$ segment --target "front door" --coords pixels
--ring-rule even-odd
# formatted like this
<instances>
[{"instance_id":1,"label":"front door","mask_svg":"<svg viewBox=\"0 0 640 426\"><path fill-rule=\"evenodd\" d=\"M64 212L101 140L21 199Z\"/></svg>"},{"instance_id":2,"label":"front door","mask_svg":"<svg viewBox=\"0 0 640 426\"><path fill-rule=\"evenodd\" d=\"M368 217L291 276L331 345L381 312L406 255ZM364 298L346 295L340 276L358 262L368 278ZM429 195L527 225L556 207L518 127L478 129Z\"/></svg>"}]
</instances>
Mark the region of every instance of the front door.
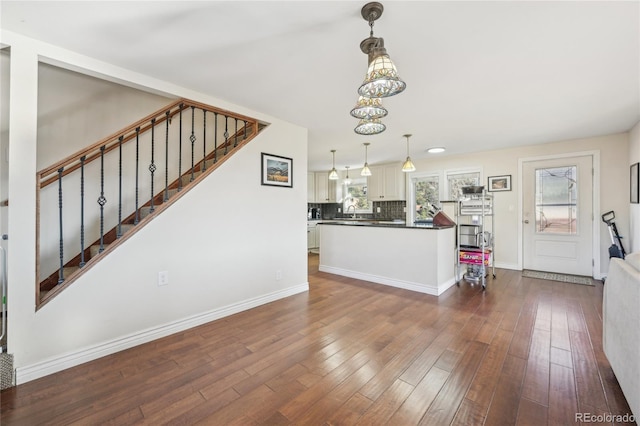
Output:
<instances>
[{"instance_id":1,"label":"front door","mask_svg":"<svg viewBox=\"0 0 640 426\"><path fill-rule=\"evenodd\" d=\"M593 157L589 155L580 156L523 162L523 261L525 269L588 276L593 276L593 222Z\"/></svg>"}]
</instances>

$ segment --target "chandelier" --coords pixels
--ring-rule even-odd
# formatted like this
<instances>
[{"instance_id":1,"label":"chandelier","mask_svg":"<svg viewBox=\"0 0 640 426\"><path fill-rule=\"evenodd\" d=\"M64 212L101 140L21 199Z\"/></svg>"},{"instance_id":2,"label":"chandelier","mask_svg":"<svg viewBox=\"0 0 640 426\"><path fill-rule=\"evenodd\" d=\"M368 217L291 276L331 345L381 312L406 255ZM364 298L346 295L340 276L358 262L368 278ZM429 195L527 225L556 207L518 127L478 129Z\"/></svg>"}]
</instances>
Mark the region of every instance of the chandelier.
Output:
<instances>
[{"instance_id":1,"label":"chandelier","mask_svg":"<svg viewBox=\"0 0 640 426\"><path fill-rule=\"evenodd\" d=\"M399 78L396 67L390 58L384 46L384 40L373 35L373 24L382 14L384 8L380 2L369 2L361 10L361 15L370 25L370 35L360 43L360 50L368 56L368 69L364 81L357 91L360 95L355 107L350 111L353 117L360 119L359 125L354 129L356 133L364 135L373 135L383 132L387 127L379 121L389 113L382 105L381 98L395 95L402 92L406 87L406 83Z\"/></svg>"}]
</instances>

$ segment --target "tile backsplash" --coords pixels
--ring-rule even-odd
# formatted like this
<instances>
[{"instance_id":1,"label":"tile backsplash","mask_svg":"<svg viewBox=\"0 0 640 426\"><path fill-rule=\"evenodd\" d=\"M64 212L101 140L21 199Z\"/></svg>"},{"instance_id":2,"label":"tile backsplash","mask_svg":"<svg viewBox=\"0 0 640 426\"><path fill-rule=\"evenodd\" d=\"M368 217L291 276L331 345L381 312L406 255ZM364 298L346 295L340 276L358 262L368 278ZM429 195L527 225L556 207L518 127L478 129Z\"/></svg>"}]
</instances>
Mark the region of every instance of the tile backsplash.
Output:
<instances>
[{"instance_id":1,"label":"tile backsplash","mask_svg":"<svg viewBox=\"0 0 640 426\"><path fill-rule=\"evenodd\" d=\"M373 203L374 219L406 219L406 214L404 210L406 206L406 201L374 201ZM380 213L376 213L378 208L380 208Z\"/></svg>"},{"instance_id":2,"label":"tile backsplash","mask_svg":"<svg viewBox=\"0 0 640 426\"><path fill-rule=\"evenodd\" d=\"M385 220L400 219L404 220L406 216L404 210L406 206L406 201L373 201L373 213L371 214L358 213L358 217L370 218L374 219ZM308 209L313 208L320 208L323 219L331 219L343 216L345 212L338 212L338 208L342 209L342 203L308 203ZM376 212L378 208L380 208L380 213Z\"/></svg>"}]
</instances>

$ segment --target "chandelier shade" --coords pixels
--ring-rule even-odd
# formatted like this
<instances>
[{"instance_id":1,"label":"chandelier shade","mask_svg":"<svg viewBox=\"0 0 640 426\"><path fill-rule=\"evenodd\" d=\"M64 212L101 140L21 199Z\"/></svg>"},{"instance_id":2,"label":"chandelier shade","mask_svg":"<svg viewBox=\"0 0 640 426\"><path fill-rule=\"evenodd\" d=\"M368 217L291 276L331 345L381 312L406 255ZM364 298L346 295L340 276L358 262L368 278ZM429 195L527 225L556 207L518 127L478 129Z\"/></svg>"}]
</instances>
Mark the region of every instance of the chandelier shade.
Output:
<instances>
[{"instance_id":1,"label":"chandelier shade","mask_svg":"<svg viewBox=\"0 0 640 426\"><path fill-rule=\"evenodd\" d=\"M384 47L384 42L382 38L377 38L374 45L369 53L369 57L372 59L369 65L364 81L357 92L362 96L372 98L379 98L392 96L400 93L406 89L406 83L400 79L395 65L390 58Z\"/></svg>"},{"instance_id":2,"label":"chandelier shade","mask_svg":"<svg viewBox=\"0 0 640 426\"><path fill-rule=\"evenodd\" d=\"M362 96L360 95L355 107L351 110L350 114L355 118L369 120L377 119L385 117L389 112L383 107L381 98L373 98Z\"/></svg>"},{"instance_id":3,"label":"chandelier shade","mask_svg":"<svg viewBox=\"0 0 640 426\"><path fill-rule=\"evenodd\" d=\"M368 119L361 119L357 125L354 130L357 134L364 135L373 135L381 133L387 128L379 119L366 120Z\"/></svg>"}]
</instances>

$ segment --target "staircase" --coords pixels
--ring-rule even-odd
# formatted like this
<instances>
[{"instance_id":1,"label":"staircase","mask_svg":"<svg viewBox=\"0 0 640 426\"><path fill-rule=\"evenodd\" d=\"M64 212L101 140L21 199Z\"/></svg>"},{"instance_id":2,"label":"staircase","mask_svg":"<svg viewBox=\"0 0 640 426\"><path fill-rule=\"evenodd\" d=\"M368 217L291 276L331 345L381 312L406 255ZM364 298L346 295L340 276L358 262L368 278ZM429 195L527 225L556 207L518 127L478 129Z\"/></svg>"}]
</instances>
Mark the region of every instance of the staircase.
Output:
<instances>
[{"instance_id":1,"label":"staircase","mask_svg":"<svg viewBox=\"0 0 640 426\"><path fill-rule=\"evenodd\" d=\"M184 99L180 99L104 139L38 173L38 201L36 310L53 299L88 270L175 202L255 137L266 125L252 118Z\"/></svg>"}]
</instances>

